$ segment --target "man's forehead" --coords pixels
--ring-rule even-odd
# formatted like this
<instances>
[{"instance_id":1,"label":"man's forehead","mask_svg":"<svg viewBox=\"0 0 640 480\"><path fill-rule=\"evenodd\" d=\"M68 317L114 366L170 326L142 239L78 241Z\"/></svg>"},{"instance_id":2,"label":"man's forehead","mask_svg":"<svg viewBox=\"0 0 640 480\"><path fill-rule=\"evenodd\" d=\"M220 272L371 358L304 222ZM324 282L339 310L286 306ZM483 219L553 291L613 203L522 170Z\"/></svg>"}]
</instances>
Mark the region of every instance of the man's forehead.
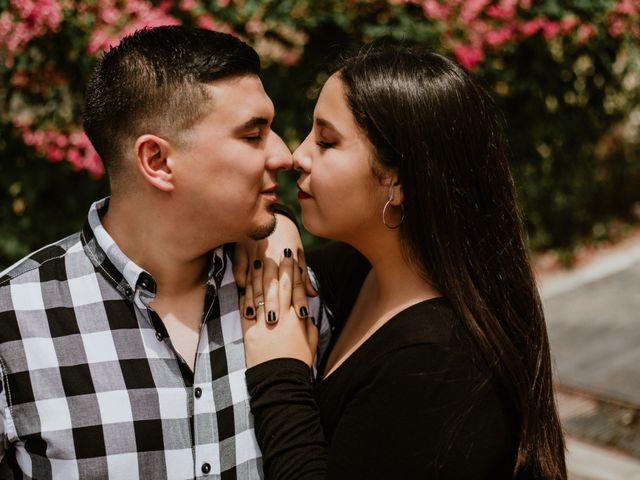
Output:
<instances>
[{"instance_id":1,"label":"man's forehead","mask_svg":"<svg viewBox=\"0 0 640 480\"><path fill-rule=\"evenodd\" d=\"M213 112L223 113L230 120L246 122L254 118L265 118L271 121L275 113L273 103L266 93L259 77L255 75L243 75L245 76L233 77L219 80L209 83L206 87L210 94L213 104Z\"/></svg>"}]
</instances>

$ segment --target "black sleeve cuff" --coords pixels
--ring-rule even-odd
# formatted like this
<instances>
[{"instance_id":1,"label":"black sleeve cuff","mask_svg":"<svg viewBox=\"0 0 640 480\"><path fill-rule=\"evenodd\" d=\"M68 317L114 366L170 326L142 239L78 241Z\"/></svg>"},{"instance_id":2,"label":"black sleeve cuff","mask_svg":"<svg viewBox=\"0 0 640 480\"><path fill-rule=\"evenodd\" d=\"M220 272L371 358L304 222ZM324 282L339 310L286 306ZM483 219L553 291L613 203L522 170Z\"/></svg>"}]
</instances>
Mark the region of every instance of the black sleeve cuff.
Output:
<instances>
[{"instance_id":1,"label":"black sleeve cuff","mask_svg":"<svg viewBox=\"0 0 640 480\"><path fill-rule=\"evenodd\" d=\"M303 361L292 358L276 358L246 369L246 381L249 392L254 390L267 379L277 381L281 379L285 379L290 381L296 379L303 383L310 382L311 374L310 368Z\"/></svg>"}]
</instances>

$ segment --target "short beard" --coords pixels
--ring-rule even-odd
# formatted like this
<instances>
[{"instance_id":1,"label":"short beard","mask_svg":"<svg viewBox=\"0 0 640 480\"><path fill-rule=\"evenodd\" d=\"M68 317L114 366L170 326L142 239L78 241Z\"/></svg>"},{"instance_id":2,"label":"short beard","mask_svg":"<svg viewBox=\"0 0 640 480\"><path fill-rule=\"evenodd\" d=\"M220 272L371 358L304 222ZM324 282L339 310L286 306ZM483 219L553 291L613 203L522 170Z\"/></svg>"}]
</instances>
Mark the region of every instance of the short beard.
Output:
<instances>
[{"instance_id":1,"label":"short beard","mask_svg":"<svg viewBox=\"0 0 640 480\"><path fill-rule=\"evenodd\" d=\"M277 224L277 219L274 214L270 223L258 227L247 236L253 240L261 240L271 235L275 231Z\"/></svg>"}]
</instances>

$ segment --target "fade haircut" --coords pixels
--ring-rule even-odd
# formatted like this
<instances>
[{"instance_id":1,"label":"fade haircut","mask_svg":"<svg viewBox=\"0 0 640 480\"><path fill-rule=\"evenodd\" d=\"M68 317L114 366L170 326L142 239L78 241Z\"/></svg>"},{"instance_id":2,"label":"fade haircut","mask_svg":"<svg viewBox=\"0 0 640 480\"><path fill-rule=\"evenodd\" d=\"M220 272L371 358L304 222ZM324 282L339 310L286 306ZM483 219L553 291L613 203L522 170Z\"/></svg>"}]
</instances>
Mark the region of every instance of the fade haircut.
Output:
<instances>
[{"instance_id":1,"label":"fade haircut","mask_svg":"<svg viewBox=\"0 0 640 480\"><path fill-rule=\"evenodd\" d=\"M112 183L119 177L126 151L141 134L153 134L180 143L183 133L204 117L211 110L206 84L216 80L244 75L258 75L260 71L260 60L255 50L232 35L203 29L180 26L163 26L138 31L126 37L116 46L104 54L95 67L87 87L83 120L85 132L103 161Z\"/></svg>"}]
</instances>

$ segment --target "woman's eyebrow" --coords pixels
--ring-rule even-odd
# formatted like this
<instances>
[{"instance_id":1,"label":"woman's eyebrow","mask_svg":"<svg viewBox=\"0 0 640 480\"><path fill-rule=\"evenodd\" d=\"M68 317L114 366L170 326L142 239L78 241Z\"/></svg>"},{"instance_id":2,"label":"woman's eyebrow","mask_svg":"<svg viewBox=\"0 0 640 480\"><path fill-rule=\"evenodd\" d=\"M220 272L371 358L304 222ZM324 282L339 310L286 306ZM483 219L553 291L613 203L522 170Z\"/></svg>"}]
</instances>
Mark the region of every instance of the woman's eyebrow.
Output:
<instances>
[{"instance_id":1,"label":"woman's eyebrow","mask_svg":"<svg viewBox=\"0 0 640 480\"><path fill-rule=\"evenodd\" d=\"M334 131L335 133L339 134L339 132L337 128L329 121L323 118L319 117L318 116L315 120L315 121L318 127L324 128L328 128Z\"/></svg>"}]
</instances>

